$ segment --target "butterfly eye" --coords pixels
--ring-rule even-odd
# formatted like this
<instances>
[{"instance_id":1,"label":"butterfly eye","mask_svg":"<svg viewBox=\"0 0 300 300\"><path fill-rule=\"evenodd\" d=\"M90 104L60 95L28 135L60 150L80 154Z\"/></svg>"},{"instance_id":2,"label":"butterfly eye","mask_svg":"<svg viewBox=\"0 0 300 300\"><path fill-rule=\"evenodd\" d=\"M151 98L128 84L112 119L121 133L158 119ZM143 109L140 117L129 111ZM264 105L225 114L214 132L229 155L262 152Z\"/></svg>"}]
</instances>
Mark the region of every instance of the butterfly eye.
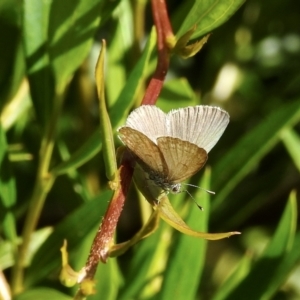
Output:
<instances>
[{"instance_id":1,"label":"butterfly eye","mask_svg":"<svg viewBox=\"0 0 300 300\"><path fill-rule=\"evenodd\" d=\"M176 194L180 192L181 190L181 184L176 184L172 185L172 186L170 190L171 190L171 193Z\"/></svg>"}]
</instances>

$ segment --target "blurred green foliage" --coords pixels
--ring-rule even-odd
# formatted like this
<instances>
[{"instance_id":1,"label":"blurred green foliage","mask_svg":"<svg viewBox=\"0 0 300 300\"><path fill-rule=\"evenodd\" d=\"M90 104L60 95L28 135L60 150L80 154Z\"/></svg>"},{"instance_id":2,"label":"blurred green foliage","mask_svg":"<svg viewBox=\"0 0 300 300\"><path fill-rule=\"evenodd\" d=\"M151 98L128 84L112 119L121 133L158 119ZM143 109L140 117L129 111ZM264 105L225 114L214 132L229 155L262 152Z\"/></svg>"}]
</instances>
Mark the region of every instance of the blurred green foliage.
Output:
<instances>
[{"instance_id":1,"label":"blurred green foliage","mask_svg":"<svg viewBox=\"0 0 300 300\"><path fill-rule=\"evenodd\" d=\"M205 209L201 213L185 193L171 197L174 205L193 229L212 232L241 231L242 235L219 241L209 242L182 235L162 222L158 230L117 259L111 257L106 265L100 264L96 277L96 294L88 299L145 299L300 299L300 235L297 218L300 184L300 33L300 6L294 1L263 1L249 0L239 8L241 1L196 0L192 1L168 1L168 8L174 32L180 36L196 22L197 26L192 39L198 39L207 32L212 32L207 44L195 57L185 60L173 55L168 77L157 104L164 110L192 105L204 104L221 106L230 113L231 121L223 136L211 153L208 162L212 172L209 187L217 193L208 201L203 191L188 189ZM71 264L77 271L84 266L92 242L111 195L107 188L99 128L98 105L94 80L94 71L101 39L106 39L107 47L105 92L113 130L123 123L129 111L142 100L145 83L155 68L155 38L152 30L151 6L143 1L78 0L74 1L0 0L0 113L0 265L2 272L1 281L9 284L25 219L35 187L41 164L54 176L55 182L45 197L36 229L31 239L24 279L25 289L15 299L71 299L76 290L63 288L58 280L61 259L59 250L64 239L68 239L68 248ZM117 241L123 241L131 237L139 228L149 205L132 189L119 223ZM191 183L204 186L203 171L192 178ZM143 40L136 40L137 29L141 30ZM45 140L52 144L47 148L42 145ZM116 137L116 147L122 145ZM145 27L141 15L146 19Z\"/></svg>"}]
</instances>

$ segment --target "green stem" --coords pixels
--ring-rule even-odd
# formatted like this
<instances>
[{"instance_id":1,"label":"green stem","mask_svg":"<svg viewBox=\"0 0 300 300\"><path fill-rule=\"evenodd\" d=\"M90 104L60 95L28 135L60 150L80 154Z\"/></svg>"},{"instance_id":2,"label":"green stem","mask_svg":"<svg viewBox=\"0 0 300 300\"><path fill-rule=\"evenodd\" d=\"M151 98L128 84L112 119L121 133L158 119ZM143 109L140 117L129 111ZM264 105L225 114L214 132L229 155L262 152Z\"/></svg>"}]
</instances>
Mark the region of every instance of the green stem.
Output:
<instances>
[{"instance_id":1,"label":"green stem","mask_svg":"<svg viewBox=\"0 0 300 300\"><path fill-rule=\"evenodd\" d=\"M25 221L22 234L22 243L20 247L12 273L12 293L15 294L19 293L23 290L24 270L25 261L29 246L32 234L36 228L46 197L56 178L49 172L49 167L51 160L55 139L56 126L60 113L63 101L63 96L62 89L58 89L54 102L54 106L52 115L47 127L41 144L39 156L39 163L36 180Z\"/></svg>"}]
</instances>

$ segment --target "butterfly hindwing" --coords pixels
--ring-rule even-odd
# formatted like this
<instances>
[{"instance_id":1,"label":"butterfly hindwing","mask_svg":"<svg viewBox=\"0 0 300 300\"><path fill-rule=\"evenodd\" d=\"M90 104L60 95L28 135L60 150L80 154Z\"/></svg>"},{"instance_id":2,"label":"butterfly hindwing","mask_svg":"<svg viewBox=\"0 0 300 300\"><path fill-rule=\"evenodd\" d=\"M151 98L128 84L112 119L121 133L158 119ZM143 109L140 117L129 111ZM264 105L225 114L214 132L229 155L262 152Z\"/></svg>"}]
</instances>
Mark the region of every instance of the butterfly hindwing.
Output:
<instances>
[{"instance_id":1,"label":"butterfly hindwing","mask_svg":"<svg viewBox=\"0 0 300 300\"><path fill-rule=\"evenodd\" d=\"M207 158L207 152L203 149L198 147L198 146L187 141L184 141L180 139L171 137L162 137L157 139L158 147L162 154L165 160L166 164L168 168L168 172L167 177L170 182L179 183L184 180L190 177L200 170L206 162Z\"/></svg>"}]
</instances>

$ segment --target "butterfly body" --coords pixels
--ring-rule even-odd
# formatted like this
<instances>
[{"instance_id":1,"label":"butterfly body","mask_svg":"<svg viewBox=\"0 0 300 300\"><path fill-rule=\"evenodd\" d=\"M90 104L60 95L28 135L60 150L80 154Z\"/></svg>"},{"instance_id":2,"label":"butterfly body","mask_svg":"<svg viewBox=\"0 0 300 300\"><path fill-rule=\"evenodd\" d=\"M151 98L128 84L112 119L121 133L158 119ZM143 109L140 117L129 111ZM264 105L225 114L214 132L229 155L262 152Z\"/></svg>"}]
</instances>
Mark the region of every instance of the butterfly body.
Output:
<instances>
[{"instance_id":1,"label":"butterfly body","mask_svg":"<svg viewBox=\"0 0 300 300\"><path fill-rule=\"evenodd\" d=\"M181 184L179 183L174 183L170 181L167 177L163 177L162 174L157 173L153 171L150 171L149 174L149 179L153 181L154 182L165 191L167 192L171 191L173 193L179 193L181 189Z\"/></svg>"}]
</instances>

